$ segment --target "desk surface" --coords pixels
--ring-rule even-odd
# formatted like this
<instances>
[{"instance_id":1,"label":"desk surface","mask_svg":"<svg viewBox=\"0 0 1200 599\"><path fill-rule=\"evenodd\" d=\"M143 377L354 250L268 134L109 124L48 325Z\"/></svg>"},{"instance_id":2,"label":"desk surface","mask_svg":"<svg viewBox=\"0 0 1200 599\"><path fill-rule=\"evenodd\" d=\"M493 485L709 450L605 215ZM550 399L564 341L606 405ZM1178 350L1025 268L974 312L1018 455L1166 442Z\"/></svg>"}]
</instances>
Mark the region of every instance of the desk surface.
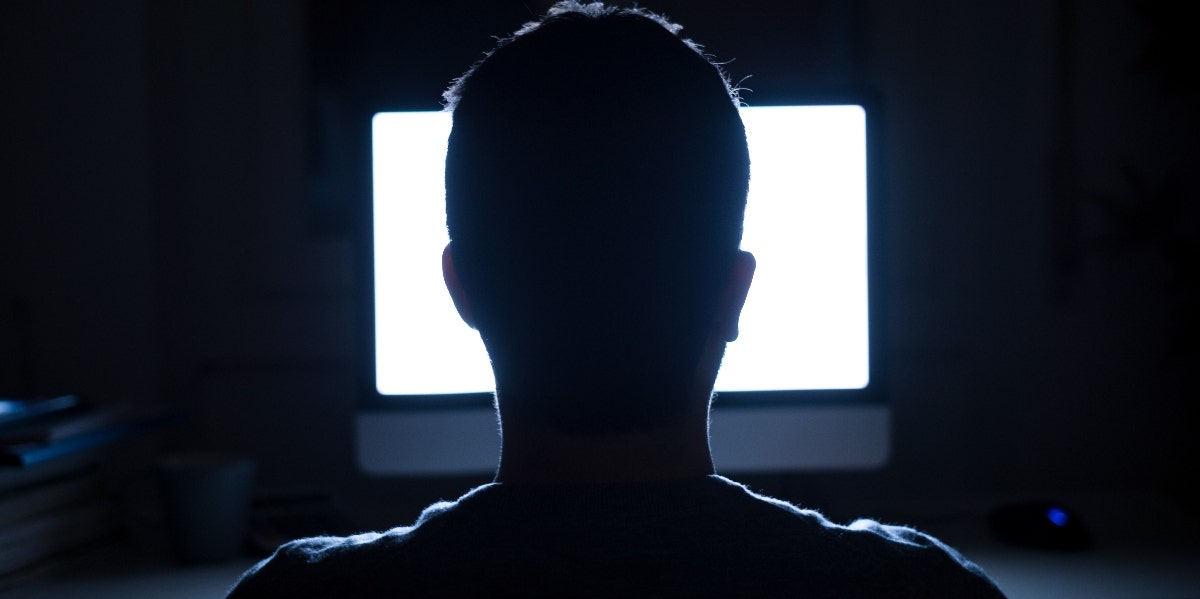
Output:
<instances>
[{"instance_id":1,"label":"desk surface","mask_svg":"<svg viewBox=\"0 0 1200 599\"><path fill-rule=\"evenodd\" d=\"M130 598L215 599L223 598L240 574L256 562L250 558L241 558L226 563L198 566L177 566L167 562L133 560L139 563L106 573L96 572L90 567L81 572L46 576L27 581L20 586L0 592L0 598L7 599L27 598L50 599L126 599Z\"/></svg>"},{"instance_id":2,"label":"desk surface","mask_svg":"<svg viewBox=\"0 0 1200 599\"><path fill-rule=\"evenodd\" d=\"M1092 549L1080 552L1059 552L1016 548L999 543L987 530L985 513L977 509L958 511L939 509L925 512L927 517L898 515L893 521L908 522L943 539L986 570L1010 599L1032 598L1143 599L1200 598L1200 525L1189 515L1139 496L1127 498L1102 497L1091 501L1081 497L1073 502L1090 523L1096 542ZM78 567L33 579L18 587L0 593L0 599L18 598L61 599L69 598L110 599L134 597L220 598L255 560L247 556L222 564L184 567L173 564L166 551L140 551L134 556L117 548L90 557Z\"/></svg>"},{"instance_id":3,"label":"desk surface","mask_svg":"<svg viewBox=\"0 0 1200 599\"><path fill-rule=\"evenodd\" d=\"M1010 599L1032 598L1087 599L1194 599L1200 596L1200 548L1176 549L1144 547L1139 549L1128 549L1070 554L1059 554L1027 550L985 550L970 554L997 582Z\"/></svg>"},{"instance_id":4,"label":"desk surface","mask_svg":"<svg viewBox=\"0 0 1200 599\"><path fill-rule=\"evenodd\" d=\"M1057 553L998 547L975 549L963 548L965 554L978 563L997 581L1010 599L1071 598L1104 599L1163 599L1200 597L1200 548L1179 549L1144 547L1139 549L1101 550L1079 553ZM106 575L92 574L41 579L0 594L2 598L76 599L125 599L131 597L171 597L177 599L221 598L240 574L254 562L245 558L224 564L188 567L161 565Z\"/></svg>"}]
</instances>

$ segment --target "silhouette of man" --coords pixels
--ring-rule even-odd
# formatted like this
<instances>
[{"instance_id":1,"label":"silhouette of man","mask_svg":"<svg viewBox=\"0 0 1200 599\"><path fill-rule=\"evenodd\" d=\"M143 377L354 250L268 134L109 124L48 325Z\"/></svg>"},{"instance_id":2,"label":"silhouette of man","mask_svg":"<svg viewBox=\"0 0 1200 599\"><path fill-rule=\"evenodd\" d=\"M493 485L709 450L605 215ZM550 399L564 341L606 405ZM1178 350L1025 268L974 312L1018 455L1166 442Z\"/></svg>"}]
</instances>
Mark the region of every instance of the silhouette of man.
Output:
<instances>
[{"instance_id":1,"label":"silhouette of man","mask_svg":"<svg viewBox=\"0 0 1200 599\"><path fill-rule=\"evenodd\" d=\"M442 257L446 285L463 321L479 331L493 364L503 443L496 479L453 502L434 503L410 526L349 537L322 537L292 542L245 574L231 597L445 595L795 595L811 597L896 596L1000 597L983 572L945 545L917 531L862 520L843 527L816 513L756 494L715 474L708 447L708 414L713 386L726 343L736 338L739 314L754 273L754 258L739 249L750 163L735 92L718 66L678 34L679 27L645 11L563 2L507 39L444 94L454 118L446 164L446 207L451 240Z\"/></svg>"}]
</instances>

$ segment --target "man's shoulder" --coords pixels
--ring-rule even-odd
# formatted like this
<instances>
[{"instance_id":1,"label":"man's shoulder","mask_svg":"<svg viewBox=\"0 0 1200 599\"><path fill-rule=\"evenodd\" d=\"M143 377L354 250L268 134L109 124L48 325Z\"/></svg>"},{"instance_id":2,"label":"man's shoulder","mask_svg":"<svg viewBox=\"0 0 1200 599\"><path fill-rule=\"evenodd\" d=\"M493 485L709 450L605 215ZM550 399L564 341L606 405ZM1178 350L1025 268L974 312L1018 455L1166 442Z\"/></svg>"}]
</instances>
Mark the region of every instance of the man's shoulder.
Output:
<instances>
[{"instance_id":1,"label":"man's shoulder","mask_svg":"<svg viewBox=\"0 0 1200 599\"><path fill-rule=\"evenodd\" d=\"M748 552L750 561L763 562L765 570L790 564L789 572L811 582L827 581L832 588L856 580L861 590L868 591L873 587L889 596L916 596L1003 597L981 568L935 537L910 527L885 524L870 519L860 519L844 525L833 522L818 511L798 507L790 503L756 493L737 483L724 479L727 486L728 505L739 504L735 509L741 516L740 531L731 534L746 534L738 543L751 548Z\"/></svg>"},{"instance_id":2,"label":"man's shoulder","mask_svg":"<svg viewBox=\"0 0 1200 599\"><path fill-rule=\"evenodd\" d=\"M455 502L441 501L428 506L413 525L393 528L382 532L372 532L346 536L318 536L295 540L282 545L270 556L249 569L230 592L229 599L324 596L371 596L381 584L394 585L399 581L419 585L420 581L412 576L425 568L424 563L439 559L422 548L417 532L443 514L453 511L459 502L481 489L477 487Z\"/></svg>"},{"instance_id":3,"label":"man's shoulder","mask_svg":"<svg viewBox=\"0 0 1200 599\"><path fill-rule=\"evenodd\" d=\"M377 571L385 570L394 558L395 553L411 536L412 527L403 527L380 533L368 533L343 537L324 536L299 539L282 545L269 557L259 562L244 574L229 595L230 599L255 598L320 596L338 596L351 592Z\"/></svg>"},{"instance_id":4,"label":"man's shoulder","mask_svg":"<svg viewBox=\"0 0 1200 599\"><path fill-rule=\"evenodd\" d=\"M808 596L1001 597L983 571L936 538L910 528L863 520L846 525L835 524L820 513L752 492L734 481L714 476L706 480L632 488L543 489L535 490L494 487L488 492L471 491L457 502L434 504L412 526L348 537L317 537L288 543L245 575L231 597L369 596L401 590L411 595L486 588L580 592L575 581L585 581L593 591L657 590L667 595L687 590L704 597L732 592L773 596L803 588Z\"/></svg>"}]
</instances>

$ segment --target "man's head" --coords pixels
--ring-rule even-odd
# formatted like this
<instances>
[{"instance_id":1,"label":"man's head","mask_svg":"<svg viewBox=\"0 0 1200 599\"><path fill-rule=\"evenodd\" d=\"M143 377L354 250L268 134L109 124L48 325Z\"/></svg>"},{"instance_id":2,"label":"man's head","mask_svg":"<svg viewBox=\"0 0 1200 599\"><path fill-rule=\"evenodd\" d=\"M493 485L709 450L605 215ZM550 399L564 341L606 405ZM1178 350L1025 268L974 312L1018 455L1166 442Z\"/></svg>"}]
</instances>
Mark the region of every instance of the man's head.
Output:
<instances>
[{"instance_id":1,"label":"man's head","mask_svg":"<svg viewBox=\"0 0 1200 599\"><path fill-rule=\"evenodd\" d=\"M748 150L735 96L721 70L692 44L678 36L678 27L646 12L567 2L555 6L541 22L528 24L470 70L445 93L454 120L445 170L451 265L491 357L503 408L567 432L616 432L656 426L676 416L689 392L740 242L749 171Z\"/></svg>"}]
</instances>

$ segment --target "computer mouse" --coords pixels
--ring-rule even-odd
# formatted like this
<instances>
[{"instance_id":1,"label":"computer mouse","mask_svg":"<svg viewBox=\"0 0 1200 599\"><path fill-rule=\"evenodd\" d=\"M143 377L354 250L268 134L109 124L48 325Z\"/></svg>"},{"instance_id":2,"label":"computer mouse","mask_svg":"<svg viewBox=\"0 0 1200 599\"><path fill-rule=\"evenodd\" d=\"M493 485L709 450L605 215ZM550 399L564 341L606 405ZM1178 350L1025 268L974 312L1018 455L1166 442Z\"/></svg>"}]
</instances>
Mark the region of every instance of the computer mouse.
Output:
<instances>
[{"instance_id":1,"label":"computer mouse","mask_svg":"<svg viewBox=\"0 0 1200 599\"><path fill-rule=\"evenodd\" d=\"M1092 543L1091 534L1076 512L1060 503L1045 501L1007 504L994 509L989 516L989 523L993 532L1001 541L1017 546L1042 549L1077 551L1089 548Z\"/></svg>"}]
</instances>

